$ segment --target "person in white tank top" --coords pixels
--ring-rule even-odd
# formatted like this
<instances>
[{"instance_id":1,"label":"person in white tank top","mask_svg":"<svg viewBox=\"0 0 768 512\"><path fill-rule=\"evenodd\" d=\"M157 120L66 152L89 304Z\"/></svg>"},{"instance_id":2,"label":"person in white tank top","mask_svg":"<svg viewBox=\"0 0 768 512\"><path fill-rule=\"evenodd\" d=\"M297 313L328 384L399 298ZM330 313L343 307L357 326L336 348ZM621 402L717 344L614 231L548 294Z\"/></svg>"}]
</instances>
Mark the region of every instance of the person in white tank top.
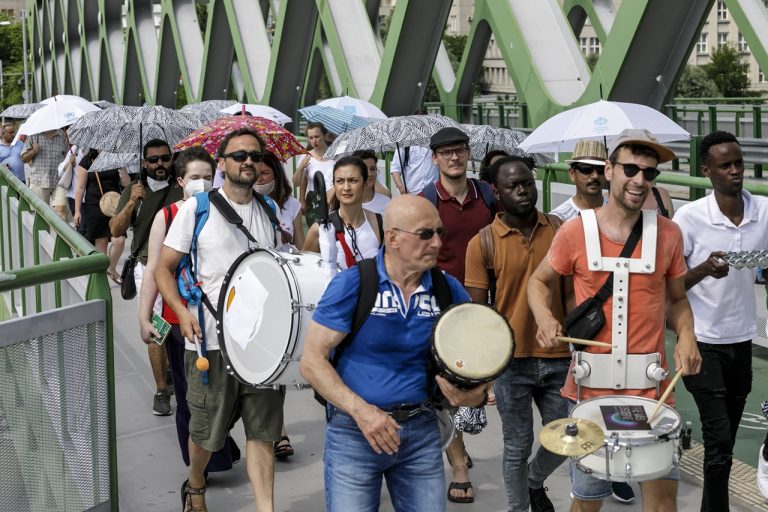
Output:
<instances>
[{"instance_id":1,"label":"person in white tank top","mask_svg":"<svg viewBox=\"0 0 768 512\"><path fill-rule=\"evenodd\" d=\"M337 215L344 233L343 242L337 236L338 262L342 269L352 266L355 262L366 258L375 257L381 244L381 217L375 213L362 209L365 183L368 178L367 166L360 158L352 156L343 158L336 162L333 172L335 198L333 202L336 208L332 208L331 216ZM319 224L314 224L309 229L303 249L305 251L320 252L319 235ZM328 256L323 254L324 260Z\"/></svg>"}]
</instances>

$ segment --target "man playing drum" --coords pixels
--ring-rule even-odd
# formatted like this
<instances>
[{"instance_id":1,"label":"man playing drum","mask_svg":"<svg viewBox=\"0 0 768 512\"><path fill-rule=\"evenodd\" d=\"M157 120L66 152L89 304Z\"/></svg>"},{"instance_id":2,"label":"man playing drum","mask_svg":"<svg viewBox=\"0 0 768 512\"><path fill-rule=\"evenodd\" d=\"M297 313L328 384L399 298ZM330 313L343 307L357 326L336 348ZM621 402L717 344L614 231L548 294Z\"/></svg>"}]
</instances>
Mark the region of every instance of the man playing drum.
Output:
<instances>
[{"instance_id":1,"label":"man playing drum","mask_svg":"<svg viewBox=\"0 0 768 512\"><path fill-rule=\"evenodd\" d=\"M572 275L576 302L580 304L596 294L613 270L615 292L602 305L605 323L594 339L613 344L613 349L588 347L584 353L593 360L595 378L610 381L598 387L577 386L574 375L570 373L561 393L574 405L577 400L608 395L629 395L655 398L666 382L658 389L655 383L648 383L643 364L651 353L661 354L660 365L664 366L665 345L664 341L665 319L679 338L674 354L675 366L686 375L698 374L701 362L693 330L693 318L685 291L684 278L686 271L681 233L674 223L651 212L642 213L642 206L658 173L657 164L674 159L674 154L645 130L626 130L611 145L610 158L606 161L605 174L610 183L608 204L596 211L584 209L581 216L563 225L555 237L548 255L530 279L528 286L528 301L538 326L537 341L544 347L554 347L565 330L553 314L549 299L555 282L565 275ZM611 495L611 481L600 480L580 470L572 461L571 471L573 500L571 512L600 510L603 499ZM675 511L678 471L673 466L667 476L642 482L643 509L649 511ZM630 258L618 258L634 226L642 216L643 243L638 243ZM626 385L640 381L643 385Z\"/></svg>"},{"instance_id":2,"label":"man playing drum","mask_svg":"<svg viewBox=\"0 0 768 512\"><path fill-rule=\"evenodd\" d=\"M503 373L494 383L499 414L501 418L504 442L503 466L508 512L527 511L540 512L554 512L554 508L544 489L544 481L566 459L540 448L529 464L534 438L532 400L536 403L544 424L568 415L566 400L559 393L568 371L570 356L569 348L563 344L550 348L541 348L536 342L536 325L527 304L526 285L529 277L545 257L557 229L561 223L558 217L541 213L536 209L537 193L532 159L514 156L501 158L497 163L498 170L494 182L502 210L491 225L484 228L469 243L466 255L465 287L474 302L487 303L490 279L486 262L491 261L496 282L495 306L506 318L514 331L516 342L515 353ZM556 318L562 319L564 306L560 284L555 282L554 293L559 299L551 305ZM489 244L484 237L492 237ZM481 341L476 349L483 349Z\"/></svg>"},{"instance_id":3,"label":"man playing drum","mask_svg":"<svg viewBox=\"0 0 768 512\"><path fill-rule=\"evenodd\" d=\"M189 478L181 488L185 511L204 511L206 482L203 473L212 453L221 449L236 413L241 415L246 435L246 449L247 471L252 485L257 511L273 511L274 462L273 443L281 439L284 393L279 390L255 388L241 383L228 373L218 343L215 318L204 304L186 306L181 300L174 275L184 254L189 252L195 230L198 195L187 200L179 209L165 240L155 274L158 287L165 301L178 317L180 329L187 342L185 363L188 386L187 400L191 415L189 426L190 435L189 448L190 457ZM222 188L215 192L221 194L243 221L242 225L258 243L261 248L274 248L276 244L275 228L255 197L252 188L258 177L264 144L254 131L239 129L227 135L219 147L219 159L223 161L225 180ZM252 247L245 234L228 221L214 204L209 204L209 216L198 235L197 248L196 275L211 304L218 304L220 291L227 271L238 256ZM192 340L204 338L209 362L207 375L196 367L196 348ZM203 308L204 326L198 322L198 308Z\"/></svg>"},{"instance_id":4,"label":"man playing drum","mask_svg":"<svg viewBox=\"0 0 768 512\"><path fill-rule=\"evenodd\" d=\"M319 303L308 329L301 364L302 375L328 402L324 459L327 509L331 512L378 511L382 476L386 478L395 511L445 511L445 487L440 435L435 409L430 400L435 384L428 376L429 340L431 331L440 312L430 271L436 264L444 229L436 208L423 198L407 195L392 200L384 215L384 246L376 258L377 296L375 305L359 331L347 344L335 367L327 359L351 330L360 288L360 264L342 272L330 284ZM451 405L478 406L487 396L484 384L462 391L438 375L435 379ZM470 299L455 278L445 275L453 303L466 302Z\"/></svg>"}]
</instances>

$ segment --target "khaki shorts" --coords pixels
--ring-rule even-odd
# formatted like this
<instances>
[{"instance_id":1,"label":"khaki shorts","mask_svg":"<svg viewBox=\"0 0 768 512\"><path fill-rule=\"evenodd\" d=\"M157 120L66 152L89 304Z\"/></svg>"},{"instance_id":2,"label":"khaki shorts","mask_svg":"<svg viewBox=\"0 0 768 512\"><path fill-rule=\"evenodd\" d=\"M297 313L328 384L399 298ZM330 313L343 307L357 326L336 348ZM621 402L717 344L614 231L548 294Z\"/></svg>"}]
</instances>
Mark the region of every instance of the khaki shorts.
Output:
<instances>
[{"instance_id":1,"label":"khaki shorts","mask_svg":"<svg viewBox=\"0 0 768 512\"><path fill-rule=\"evenodd\" d=\"M67 190L60 186L56 186L51 195L50 199L50 203L52 207L68 207L67 196Z\"/></svg>"},{"instance_id":2,"label":"khaki shorts","mask_svg":"<svg viewBox=\"0 0 768 512\"><path fill-rule=\"evenodd\" d=\"M67 190L58 186L49 188L45 187L40 187L34 184L30 184L29 189L46 203L51 205L53 207L57 206L62 207L67 207Z\"/></svg>"},{"instance_id":3,"label":"khaki shorts","mask_svg":"<svg viewBox=\"0 0 768 512\"><path fill-rule=\"evenodd\" d=\"M187 350L185 354L185 365L188 387L186 396L191 415L189 426L190 438L204 449L214 453L224 446L226 435L239 414L242 419L247 440L280 441L283 420L284 390L259 389L243 384L227 373L223 358L219 350L213 350L206 353L210 366L208 372L208 385L202 385L202 372L198 371L195 365L197 357L196 352Z\"/></svg>"}]
</instances>

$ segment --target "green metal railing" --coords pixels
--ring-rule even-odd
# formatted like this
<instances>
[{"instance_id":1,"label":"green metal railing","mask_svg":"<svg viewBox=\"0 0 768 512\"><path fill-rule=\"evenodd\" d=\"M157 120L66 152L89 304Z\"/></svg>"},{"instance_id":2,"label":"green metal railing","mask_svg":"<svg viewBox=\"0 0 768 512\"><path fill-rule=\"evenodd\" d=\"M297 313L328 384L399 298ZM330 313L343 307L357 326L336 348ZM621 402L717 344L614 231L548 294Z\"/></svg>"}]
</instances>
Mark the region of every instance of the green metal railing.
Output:
<instances>
[{"instance_id":1,"label":"green metal railing","mask_svg":"<svg viewBox=\"0 0 768 512\"><path fill-rule=\"evenodd\" d=\"M21 318L48 310L53 310L76 302L64 300L61 285L69 280L86 279L85 291L78 301L103 300L106 304L106 328L107 400L108 414L110 498L112 510L118 510L118 500L113 330L112 298L106 276L109 260L107 256L97 250L13 175L5 166L0 165L0 261L0 306L5 306L5 313L0 319ZM28 228L31 217L31 240L23 235ZM53 300L48 297L52 286Z\"/></svg>"}]
</instances>

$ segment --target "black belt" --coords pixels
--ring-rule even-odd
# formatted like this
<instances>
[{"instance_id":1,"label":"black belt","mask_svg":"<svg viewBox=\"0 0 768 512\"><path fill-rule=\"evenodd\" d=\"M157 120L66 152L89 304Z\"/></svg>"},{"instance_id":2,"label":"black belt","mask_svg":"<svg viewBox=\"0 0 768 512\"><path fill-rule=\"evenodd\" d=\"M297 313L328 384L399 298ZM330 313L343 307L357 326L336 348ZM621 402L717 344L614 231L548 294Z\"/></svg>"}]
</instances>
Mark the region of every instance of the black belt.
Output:
<instances>
[{"instance_id":1,"label":"black belt","mask_svg":"<svg viewBox=\"0 0 768 512\"><path fill-rule=\"evenodd\" d=\"M432 403L430 399L429 399L417 404L400 404L383 410L384 412L393 418L396 422L404 422L417 415L432 408Z\"/></svg>"}]
</instances>

